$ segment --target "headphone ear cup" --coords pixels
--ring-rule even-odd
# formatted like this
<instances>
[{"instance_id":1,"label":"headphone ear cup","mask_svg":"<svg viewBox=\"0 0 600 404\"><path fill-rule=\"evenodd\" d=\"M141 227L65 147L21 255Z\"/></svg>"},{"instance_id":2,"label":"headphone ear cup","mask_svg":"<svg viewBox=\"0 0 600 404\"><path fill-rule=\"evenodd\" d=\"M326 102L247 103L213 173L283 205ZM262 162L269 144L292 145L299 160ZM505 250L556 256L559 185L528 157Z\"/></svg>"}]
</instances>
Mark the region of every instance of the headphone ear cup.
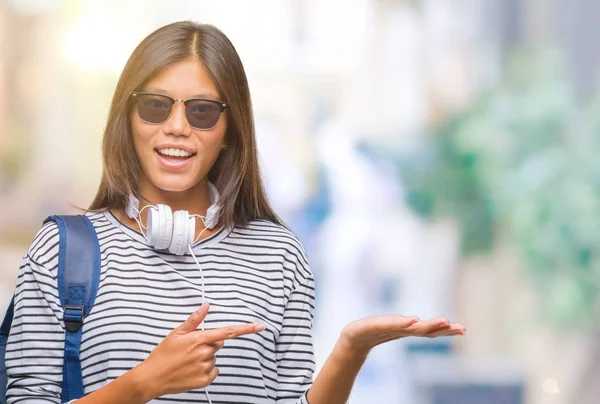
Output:
<instances>
[{"instance_id":1,"label":"headphone ear cup","mask_svg":"<svg viewBox=\"0 0 600 404\"><path fill-rule=\"evenodd\" d=\"M189 237L189 213L186 211L176 211L173 215L173 232L171 242L169 246L169 251L174 254L178 255L182 255L185 251Z\"/></svg>"},{"instance_id":2,"label":"headphone ear cup","mask_svg":"<svg viewBox=\"0 0 600 404\"><path fill-rule=\"evenodd\" d=\"M158 204L158 237L154 248L161 249L166 249L170 245L172 237L173 229L173 214L171 209L168 205Z\"/></svg>"}]
</instances>

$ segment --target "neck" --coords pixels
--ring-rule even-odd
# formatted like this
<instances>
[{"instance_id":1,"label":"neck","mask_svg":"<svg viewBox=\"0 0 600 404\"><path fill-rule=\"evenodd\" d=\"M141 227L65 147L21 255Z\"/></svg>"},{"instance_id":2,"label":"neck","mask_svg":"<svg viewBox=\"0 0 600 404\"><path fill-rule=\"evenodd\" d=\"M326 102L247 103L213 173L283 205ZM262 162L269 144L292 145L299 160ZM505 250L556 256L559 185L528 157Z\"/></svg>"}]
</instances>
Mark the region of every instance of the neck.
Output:
<instances>
[{"instance_id":1,"label":"neck","mask_svg":"<svg viewBox=\"0 0 600 404\"><path fill-rule=\"evenodd\" d=\"M205 178L196 185L188 190L175 192L162 190L148 183L149 181L145 178L140 181L140 209L146 205L164 204L170 206L173 211L184 210L188 211L190 215L198 214L204 216L211 203L208 192L208 179Z\"/></svg>"}]
</instances>

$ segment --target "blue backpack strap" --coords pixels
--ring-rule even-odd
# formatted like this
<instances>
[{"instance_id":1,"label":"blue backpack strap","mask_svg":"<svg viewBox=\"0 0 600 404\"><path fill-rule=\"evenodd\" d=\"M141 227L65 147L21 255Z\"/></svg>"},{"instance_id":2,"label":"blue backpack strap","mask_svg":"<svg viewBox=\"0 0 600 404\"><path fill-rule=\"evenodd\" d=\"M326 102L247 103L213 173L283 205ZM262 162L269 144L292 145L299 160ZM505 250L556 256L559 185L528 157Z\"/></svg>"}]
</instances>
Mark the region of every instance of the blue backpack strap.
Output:
<instances>
[{"instance_id":1,"label":"blue backpack strap","mask_svg":"<svg viewBox=\"0 0 600 404\"><path fill-rule=\"evenodd\" d=\"M5 363L5 354L7 342L14 315L14 296L6 312L4 319L0 328L0 404L6 403L6 395L7 379Z\"/></svg>"},{"instance_id":2,"label":"blue backpack strap","mask_svg":"<svg viewBox=\"0 0 600 404\"><path fill-rule=\"evenodd\" d=\"M0 338L2 342L5 342L4 338L9 336L10 330L12 324L14 313L14 295L13 297L6 312L4 319L0 328Z\"/></svg>"},{"instance_id":3,"label":"blue backpack strap","mask_svg":"<svg viewBox=\"0 0 600 404\"><path fill-rule=\"evenodd\" d=\"M81 365L79 356L82 334L82 327L84 319L92 309L98 289L100 274L100 251L98 239L93 226L89 219L83 215L74 216L51 216L44 222L53 221L57 223L59 230L58 289L66 329L65 336L62 395L63 402L83 397L83 381Z\"/></svg>"}]
</instances>

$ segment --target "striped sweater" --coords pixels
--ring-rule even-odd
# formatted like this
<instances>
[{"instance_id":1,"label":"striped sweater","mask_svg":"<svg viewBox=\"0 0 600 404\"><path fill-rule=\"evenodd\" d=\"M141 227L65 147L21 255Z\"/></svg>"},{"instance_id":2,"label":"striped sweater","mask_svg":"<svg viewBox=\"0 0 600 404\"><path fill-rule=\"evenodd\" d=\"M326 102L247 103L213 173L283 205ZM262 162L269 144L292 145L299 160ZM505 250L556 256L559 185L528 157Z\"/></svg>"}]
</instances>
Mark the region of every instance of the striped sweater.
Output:
<instances>
[{"instance_id":1,"label":"striped sweater","mask_svg":"<svg viewBox=\"0 0 600 404\"><path fill-rule=\"evenodd\" d=\"M285 228L266 221L255 221L245 228L223 229L192 247L204 274L205 299L212 305L204 323L208 329L243 323L257 322L265 325L265 331L228 340L216 356L220 374L207 388L213 403L306 403L305 393L311 384L315 365L311 333L314 313L314 280L303 248L295 236ZM190 253L180 256L150 248L142 234L122 224L109 212L88 214L98 235L101 253L101 277L96 301L84 324L80 354L85 394L97 390L143 361L160 341L202 304L202 274ZM64 335L63 315L57 290L58 244L59 238L57 224L49 222L40 229L20 266L15 297L15 315L6 353L8 380L7 403L61 403L61 395ZM156 398L150 403L207 403L203 390L193 390L188 392Z\"/></svg>"}]
</instances>

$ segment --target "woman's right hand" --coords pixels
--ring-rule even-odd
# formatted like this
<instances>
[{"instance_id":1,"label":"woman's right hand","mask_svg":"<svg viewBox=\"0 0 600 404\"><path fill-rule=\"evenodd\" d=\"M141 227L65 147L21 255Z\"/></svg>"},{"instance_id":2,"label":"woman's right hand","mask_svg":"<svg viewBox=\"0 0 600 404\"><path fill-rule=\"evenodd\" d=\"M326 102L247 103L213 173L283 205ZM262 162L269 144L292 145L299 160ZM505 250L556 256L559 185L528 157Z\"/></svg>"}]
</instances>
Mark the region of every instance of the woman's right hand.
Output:
<instances>
[{"instance_id":1,"label":"woman's right hand","mask_svg":"<svg viewBox=\"0 0 600 404\"><path fill-rule=\"evenodd\" d=\"M147 401L166 394L174 394L205 387L211 383L217 376L219 371L215 364L215 353L223 346L226 339L230 339L264 330L264 326L256 323L238 325L208 330L197 330L209 311L209 303L204 303L196 312L192 313L186 321L169 333L161 343L157 345L146 359L133 370L138 388L146 394Z\"/></svg>"}]
</instances>

